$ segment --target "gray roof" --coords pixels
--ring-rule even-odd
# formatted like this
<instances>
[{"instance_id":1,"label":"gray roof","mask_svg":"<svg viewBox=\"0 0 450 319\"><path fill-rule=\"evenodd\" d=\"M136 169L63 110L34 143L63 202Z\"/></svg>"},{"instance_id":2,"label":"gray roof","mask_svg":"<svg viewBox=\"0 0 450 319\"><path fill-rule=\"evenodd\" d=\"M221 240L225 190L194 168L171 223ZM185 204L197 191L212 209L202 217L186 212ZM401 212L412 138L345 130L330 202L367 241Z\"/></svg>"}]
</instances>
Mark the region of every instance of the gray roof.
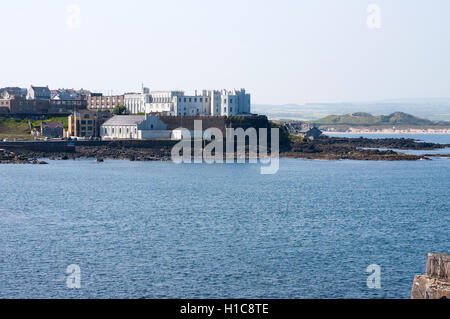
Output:
<instances>
[{"instance_id":1,"label":"gray roof","mask_svg":"<svg viewBox=\"0 0 450 319\"><path fill-rule=\"evenodd\" d=\"M35 95L50 95L51 93L48 87L43 87L31 86L35 93Z\"/></svg>"},{"instance_id":2,"label":"gray roof","mask_svg":"<svg viewBox=\"0 0 450 319\"><path fill-rule=\"evenodd\" d=\"M104 123L103 125L135 125L141 123L144 119L145 121L145 117L144 115L140 116L136 115L115 115Z\"/></svg>"}]
</instances>

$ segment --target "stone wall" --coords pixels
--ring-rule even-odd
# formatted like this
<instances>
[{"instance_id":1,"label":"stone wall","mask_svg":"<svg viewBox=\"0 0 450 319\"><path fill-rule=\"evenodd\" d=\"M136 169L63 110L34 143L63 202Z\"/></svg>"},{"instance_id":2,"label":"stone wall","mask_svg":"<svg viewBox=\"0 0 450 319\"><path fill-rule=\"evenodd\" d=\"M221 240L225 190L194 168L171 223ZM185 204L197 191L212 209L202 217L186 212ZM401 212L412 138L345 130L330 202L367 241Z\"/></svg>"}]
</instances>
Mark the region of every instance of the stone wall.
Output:
<instances>
[{"instance_id":1,"label":"stone wall","mask_svg":"<svg viewBox=\"0 0 450 319\"><path fill-rule=\"evenodd\" d=\"M428 256L426 266L426 275L419 275L415 276L411 293L411 299L450 299L450 255L434 253L429 253Z\"/></svg>"}]
</instances>

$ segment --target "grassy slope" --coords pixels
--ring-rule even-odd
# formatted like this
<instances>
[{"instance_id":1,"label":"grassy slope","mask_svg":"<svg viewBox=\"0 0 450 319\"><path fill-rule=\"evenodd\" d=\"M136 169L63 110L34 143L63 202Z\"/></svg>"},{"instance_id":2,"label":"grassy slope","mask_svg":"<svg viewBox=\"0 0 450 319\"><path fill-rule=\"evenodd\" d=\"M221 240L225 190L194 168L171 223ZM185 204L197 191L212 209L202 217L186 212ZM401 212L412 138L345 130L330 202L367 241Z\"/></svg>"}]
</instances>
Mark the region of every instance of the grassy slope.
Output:
<instances>
[{"instance_id":1,"label":"grassy slope","mask_svg":"<svg viewBox=\"0 0 450 319\"><path fill-rule=\"evenodd\" d=\"M37 120L25 118L13 118L0 116L0 138L25 138L30 139L34 138L30 133L30 126L35 129L40 130L41 120ZM58 121L63 123L64 126L67 130L68 122L68 118L64 116L65 117L54 117L43 120L47 122L54 121Z\"/></svg>"}]
</instances>

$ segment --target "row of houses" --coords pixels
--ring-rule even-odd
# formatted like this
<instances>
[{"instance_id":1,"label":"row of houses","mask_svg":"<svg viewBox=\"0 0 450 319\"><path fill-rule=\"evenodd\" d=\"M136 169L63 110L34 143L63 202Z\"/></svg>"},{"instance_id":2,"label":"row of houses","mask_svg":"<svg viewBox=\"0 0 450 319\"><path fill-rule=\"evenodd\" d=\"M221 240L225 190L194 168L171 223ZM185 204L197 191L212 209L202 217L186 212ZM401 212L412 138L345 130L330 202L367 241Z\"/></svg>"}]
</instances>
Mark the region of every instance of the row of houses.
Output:
<instances>
[{"instance_id":1,"label":"row of houses","mask_svg":"<svg viewBox=\"0 0 450 319\"><path fill-rule=\"evenodd\" d=\"M43 87L31 86L29 90L15 87L9 87L0 89L0 114L9 115L31 115L54 114L69 114L81 109L87 109L86 97L87 91L81 90L80 91L60 89L51 91L48 87ZM84 92L82 94L78 92Z\"/></svg>"},{"instance_id":2,"label":"row of houses","mask_svg":"<svg viewBox=\"0 0 450 319\"><path fill-rule=\"evenodd\" d=\"M0 88L0 98L6 99L13 98L32 100L86 100L86 96L90 93L88 90L81 89L79 90L62 88L54 90L50 90L48 86L42 87L32 85L29 89L17 87L10 87Z\"/></svg>"},{"instance_id":3,"label":"row of houses","mask_svg":"<svg viewBox=\"0 0 450 319\"><path fill-rule=\"evenodd\" d=\"M87 90L62 89L52 90L47 87L31 86L28 90L15 87L11 87L0 89L0 114L39 114L62 113L72 113L78 110L112 111L116 106L125 106L127 114L132 114L136 115L148 113L155 113L173 116L222 116L249 115L251 111L251 100L250 95L245 89L221 90L202 90L190 95L181 90L153 91L145 87L138 93L127 93L120 95L104 95L100 93L93 93Z\"/></svg>"}]
</instances>

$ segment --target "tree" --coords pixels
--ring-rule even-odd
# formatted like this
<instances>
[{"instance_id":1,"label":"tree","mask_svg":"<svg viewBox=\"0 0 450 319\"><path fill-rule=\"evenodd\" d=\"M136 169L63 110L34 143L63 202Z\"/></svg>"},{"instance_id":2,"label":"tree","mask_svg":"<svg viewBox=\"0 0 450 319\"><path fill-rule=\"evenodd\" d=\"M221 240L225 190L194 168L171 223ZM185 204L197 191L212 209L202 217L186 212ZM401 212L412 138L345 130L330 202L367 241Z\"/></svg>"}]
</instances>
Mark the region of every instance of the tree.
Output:
<instances>
[{"instance_id":1,"label":"tree","mask_svg":"<svg viewBox=\"0 0 450 319\"><path fill-rule=\"evenodd\" d=\"M123 105L118 105L114 107L113 112L114 115L122 115L126 114L126 107Z\"/></svg>"}]
</instances>

